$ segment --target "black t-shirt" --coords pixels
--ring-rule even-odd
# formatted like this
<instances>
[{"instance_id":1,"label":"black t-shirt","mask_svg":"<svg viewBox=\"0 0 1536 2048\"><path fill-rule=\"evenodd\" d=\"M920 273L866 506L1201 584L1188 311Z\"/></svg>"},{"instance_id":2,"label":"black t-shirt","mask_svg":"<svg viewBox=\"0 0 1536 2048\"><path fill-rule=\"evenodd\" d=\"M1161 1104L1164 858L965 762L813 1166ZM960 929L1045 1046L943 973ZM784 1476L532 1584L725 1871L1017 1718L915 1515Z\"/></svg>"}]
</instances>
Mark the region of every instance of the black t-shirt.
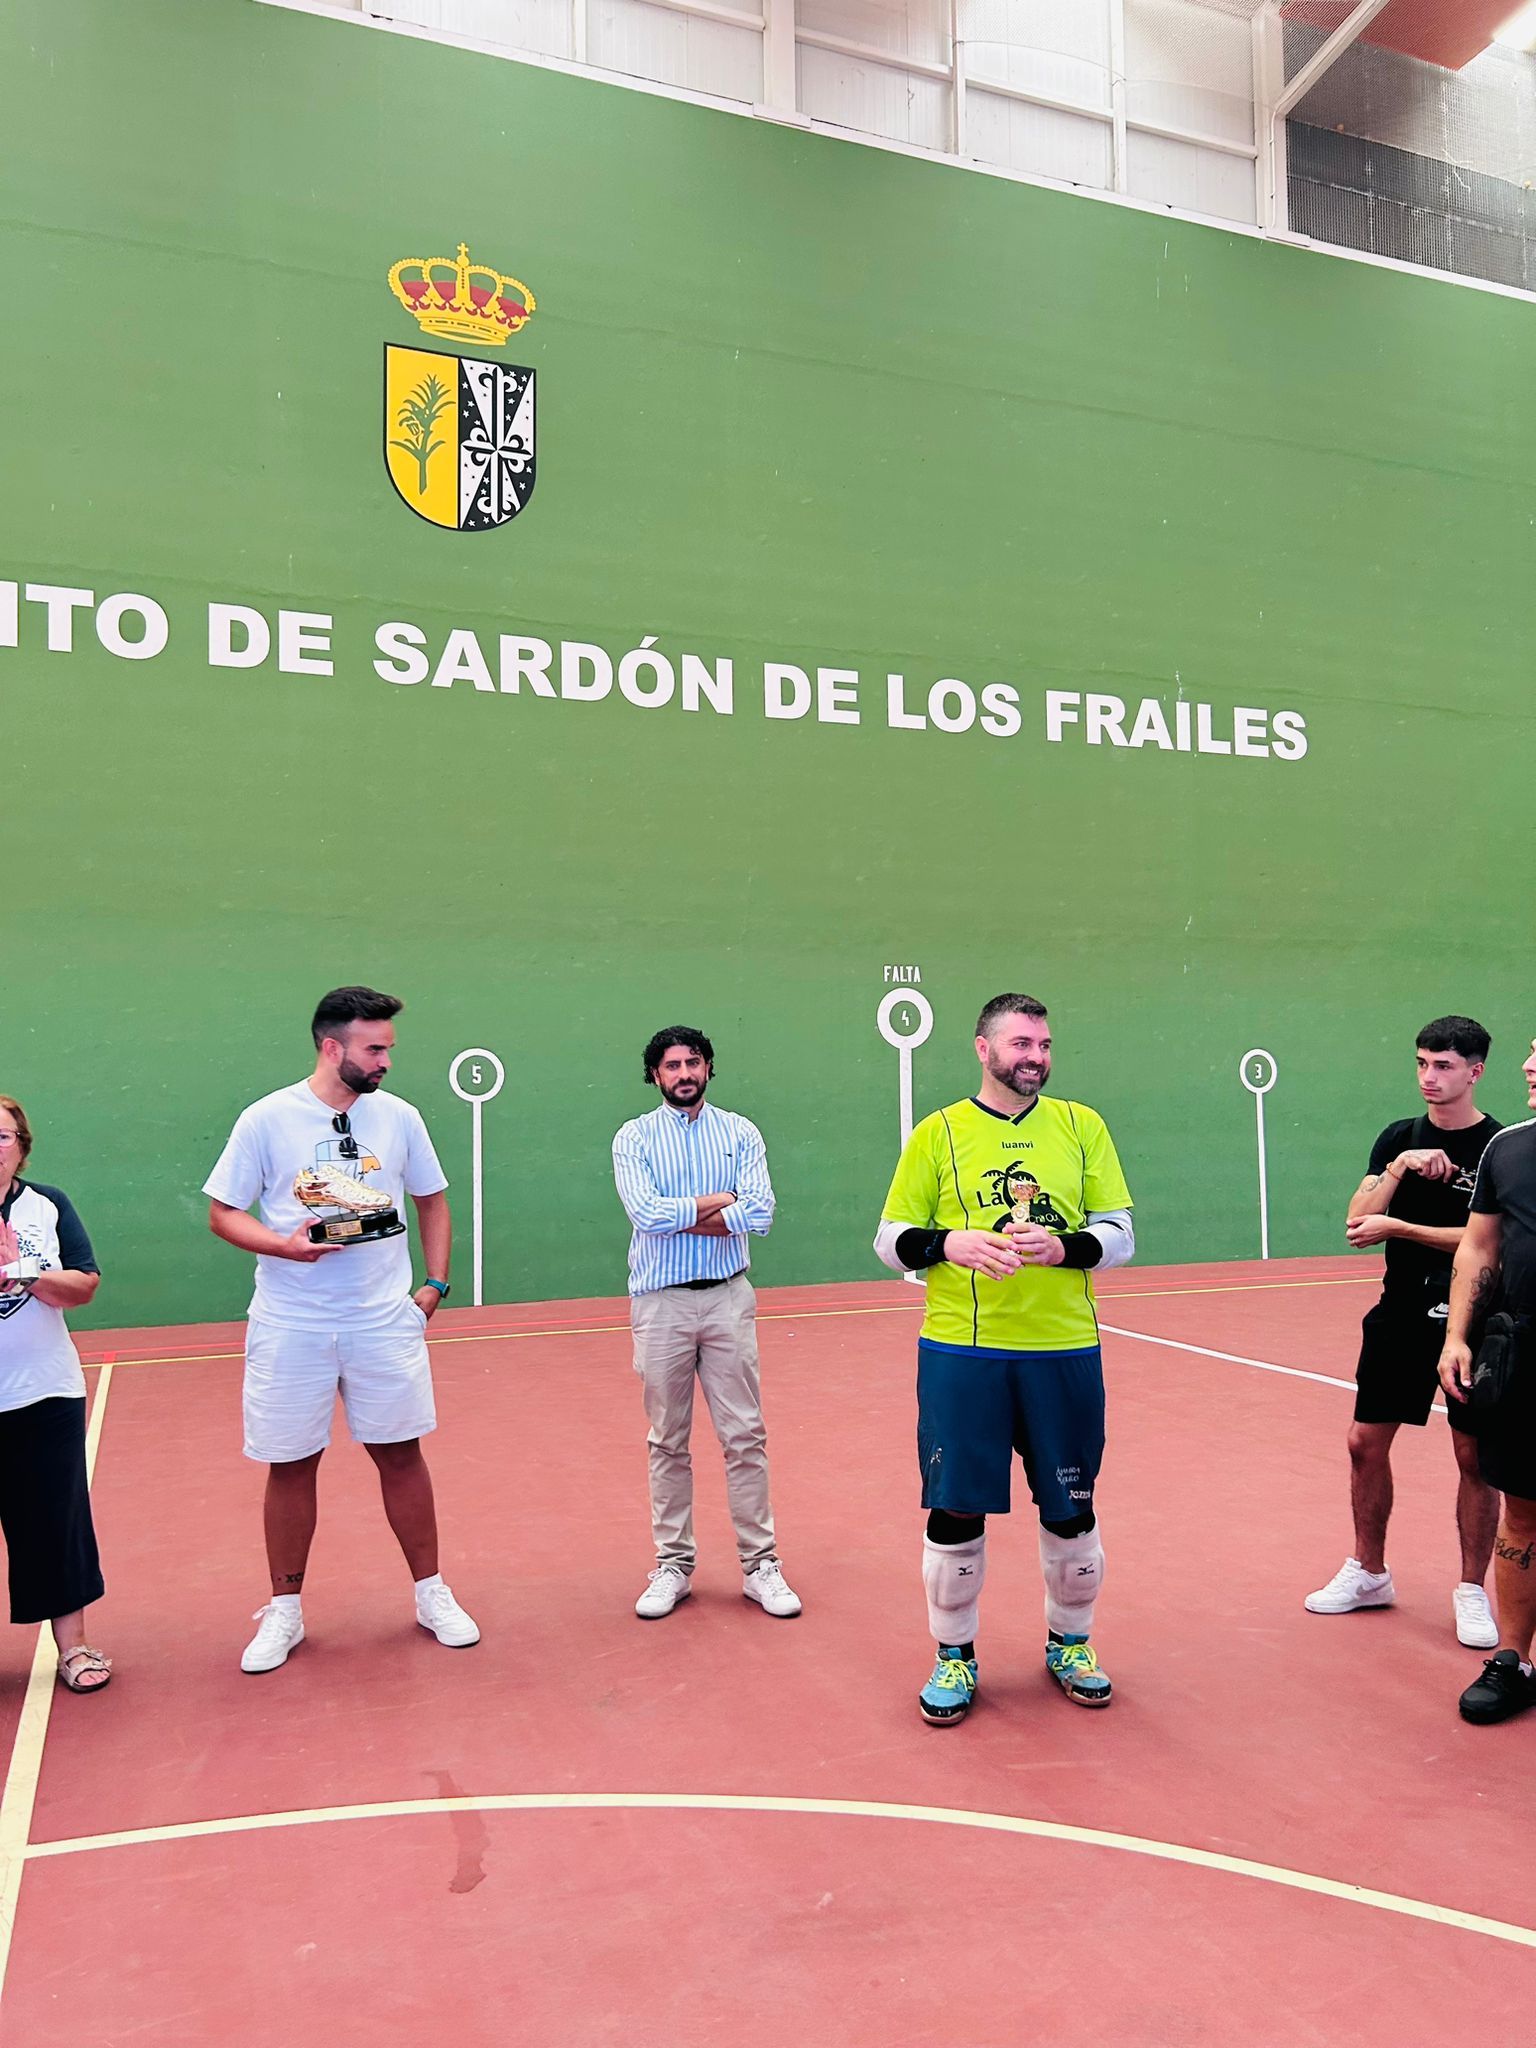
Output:
<instances>
[{"instance_id":1,"label":"black t-shirt","mask_svg":"<svg viewBox=\"0 0 1536 2048\"><path fill-rule=\"evenodd\" d=\"M1530 1314L1536 1310L1536 1123L1521 1123L1502 1132L1498 1145L1489 1147L1479 1173L1470 1208L1477 1213L1502 1216L1500 1302L1515 1313Z\"/></svg>"},{"instance_id":2,"label":"black t-shirt","mask_svg":"<svg viewBox=\"0 0 1536 2048\"><path fill-rule=\"evenodd\" d=\"M1401 1152L1418 1149L1444 1150L1459 1170L1450 1180L1433 1180L1412 1171L1402 1174L1386 1211L1391 1217L1422 1226L1459 1229L1465 1226L1480 1165L1486 1147L1502 1127L1489 1115L1474 1125L1453 1131L1433 1125L1427 1117L1403 1119L1386 1127L1371 1151L1368 1173L1380 1175ZM1385 1242L1386 1273L1383 1300L1417 1310L1424 1306L1426 1294L1436 1294L1435 1307L1447 1300L1453 1255L1409 1240L1392 1238ZM1533 1216L1536 1220L1536 1178L1532 1178Z\"/></svg>"}]
</instances>

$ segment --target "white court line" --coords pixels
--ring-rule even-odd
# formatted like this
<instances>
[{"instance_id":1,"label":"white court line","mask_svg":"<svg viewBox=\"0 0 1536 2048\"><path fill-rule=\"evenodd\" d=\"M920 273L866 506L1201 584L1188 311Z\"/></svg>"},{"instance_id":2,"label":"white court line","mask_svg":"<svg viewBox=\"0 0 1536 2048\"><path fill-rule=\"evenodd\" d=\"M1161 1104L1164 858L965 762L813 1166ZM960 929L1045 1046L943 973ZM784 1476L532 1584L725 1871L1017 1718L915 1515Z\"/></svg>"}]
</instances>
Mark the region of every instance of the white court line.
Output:
<instances>
[{"instance_id":1,"label":"white court line","mask_svg":"<svg viewBox=\"0 0 1536 2048\"><path fill-rule=\"evenodd\" d=\"M1283 1291L1324 1287L1380 1286L1380 1274L1362 1276L1161 1289L1119 1289L1099 1300L1179 1299L1217 1294ZM451 1335L428 1333L427 1342L434 1349L447 1345L509 1341L533 1338L629 1333L630 1323L594 1324L477 1331ZM923 1303L909 1302L872 1304L840 1309L759 1310L758 1323L786 1320L825 1320L857 1316L922 1313ZM242 1349L184 1354L150 1354L123 1356L109 1353L120 1367L195 1364L238 1361L244 1358ZM99 1362L88 1356L83 1360L88 1368ZM176 1326L166 1326L168 1342Z\"/></svg>"},{"instance_id":2,"label":"white court line","mask_svg":"<svg viewBox=\"0 0 1536 2048\"><path fill-rule=\"evenodd\" d=\"M3 1990L13 1934L19 1889L27 1855L45 1740L57 1684L57 1651L49 1624L40 1627L0 1805L0 1995ZM96 1367L98 1377L86 1435L85 1455L88 1486L93 1478L113 1371L110 1359Z\"/></svg>"},{"instance_id":3,"label":"white court line","mask_svg":"<svg viewBox=\"0 0 1536 2048\"><path fill-rule=\"evenodd\" d=\"M222 1818L32 1844L25 1854L31 1860L344 1821L473 1812L515 1812L607 1809L801 1814L917 1822L1026 1837L1116 1851L1247 1878L1535 1948L1536 1929L1311 1873L1156 1839L1006 1814L893 1803L799 1797L666 1793L549 1793L423 1798Z\"/></svg>"},{"instance_id":4,"label":"white court line","mask_svg":"<svg viewBox=\"0 0 1536 2048\"><path fill-rule=\"evenodd\" d=\"M1242 1365L1265 1371L1312 1381L1353 1391L1354 1383L1336 1377L1281 1365L1219 1350L1110 1325L1101 1322L1099 1328L1106 1333Z\"/></svg>"},{"instance_id":5,"label":"white court line","mask_svg":"<svg viewBox=\"0 0 1536 2048\"><path fill-rule=\"evenodd\" d=\"M1099 1327L1103 1332L1169 1348L1174 1348L1202 1356L1239 1364L1264 1371L1311 1381L1343 1389L1353 1393L1356 1389L1355 1382L1301 1369L1293 1368L1236 1354L1101 1323ZM1444 1416L1447 1410L1443 1402L1435 1402L1431 1411Z\"/></svg>"}]
</instances>

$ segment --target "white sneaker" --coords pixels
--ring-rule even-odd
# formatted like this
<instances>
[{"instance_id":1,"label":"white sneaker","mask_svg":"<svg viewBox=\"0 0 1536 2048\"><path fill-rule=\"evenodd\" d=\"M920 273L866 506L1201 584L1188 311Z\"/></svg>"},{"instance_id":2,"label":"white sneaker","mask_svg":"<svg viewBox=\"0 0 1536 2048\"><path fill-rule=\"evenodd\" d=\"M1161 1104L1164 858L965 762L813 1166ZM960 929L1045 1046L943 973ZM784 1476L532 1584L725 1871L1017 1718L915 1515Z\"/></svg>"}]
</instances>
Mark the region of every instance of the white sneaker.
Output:
<instances>
[{"instance_id":1,"label":"white sneaker","mask_svg":"<svg viewBox=\"0 0 1536 2048\"><path fill-rule=\"evenodd\" d=\"M791 1619L802 1612L802 1603L784 1579L779 1561L774 1558L766 1559L752 1571L744 1574L743 1587L744 1596L759 1603L769 1615Z\"/></svg>"},{"instance_id":2,"label":"white sneaker","mask_svg":"<svg viewBox=\"0 0 1536 2048\"><path fill-rule=\"evenodd\" d=\"M419 1625L433 1632L440 1644L451 1647L468 1647L480 1642L480 1629L457 1602L447 1584L439 1584L416 1591L416 1617Z\"/></svg>"},{"instance_id":3,"label":"white sneaker","mask_svg":"<svg viewBox=\"0 0 1536 2048\"><path fill-rule=\"evenodd\" d=\"M691 1596L690 1576L675 1566L659 1566L649 1574L647 1587L636 1602L635 1613L642 1618L659 1618L669 1613L682 1601Z\"/></svg>"},{"instance_id":4,"label":"white sneaker","mask_svg":"<svg viewBox=\"0 0 1536 2048\"><path fill-rule=\"evenodd\" d=\"M1455 1589L1453 1600L1457 1639L1463 1646L1490 1651L1499 1643L1499 1632L1484 1586L1462 1581Z\"/></svg>"},{"instance_id":5,"label":"white sneaker","mask_svg":"<svg viewBox=\"0 0 1536 2048\"><path fill-rule=\"evenodd\" d=\"M296 1603L292 1608L282 1608L269 1604L257 1610L253 1617L261 1626L242 1654L241 1669L247 1673L262 1673L276 1669L285 1663L292 1649L304 1640L305 1633L301 1610Z\"/></svg>"},{"instance_id":6,"label":"white sneaker","mask_svg":"<svg viewBox=\"0 0 1536 2048\"><path fill-rule=\"evenodd\" d=\"M1395 1603L1395 1590L1389 1570L1376 1574L1367 1573L1357 1558L1349 1557L1326 1586L1306 1596L1304 1606L1309 1611L1322 1614L1344 1613L1360 1609L1390 1606Z\"/></svg>"}]
</instances>

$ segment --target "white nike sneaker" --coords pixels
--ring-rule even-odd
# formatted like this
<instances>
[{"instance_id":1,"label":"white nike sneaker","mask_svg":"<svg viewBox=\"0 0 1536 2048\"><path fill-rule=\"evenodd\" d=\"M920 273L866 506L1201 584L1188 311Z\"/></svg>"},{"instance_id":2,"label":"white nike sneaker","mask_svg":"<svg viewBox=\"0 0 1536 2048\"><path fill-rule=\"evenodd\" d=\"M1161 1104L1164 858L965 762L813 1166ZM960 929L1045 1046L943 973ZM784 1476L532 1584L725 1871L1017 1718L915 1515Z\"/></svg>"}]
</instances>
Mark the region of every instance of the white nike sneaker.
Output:
<instances>
[{"instance_id":1,"label":"white nike sneaker","mask_svg":"<svg viewBox=\"0 0 1536 2048\"><path fill-rule=\"evenodd\" d=\"M1455 1589L1453 1603L1457 1639L1463 1646L1485 1650L1495 1649L1499 1641L1499 1632L1484 1586L1469 1582L1460 1582Z\"/></svg>"},{"instance_id":2,"label":"white nike sneaker","mask_svg":"<svg viewBox=\"0 0 1536 2048\"><path fill-rule=\"evenodd\" d=\"M692 1594L690 1576L676 1566L664 1565L649 1573L647 1586L636 1602L635 1613L642 1618L662 1618Z\"/></svg>"},{"instance_id":3,"label":"white nike sneaker","mask_svg":"<svg viewBox=\"0 0 1536 2048\"><path fill-rule=\"evenodd\" d=\"M779 1561L769 1557L754 1569L744 1574L743 1589L744 1596L759 1603L769 1615L783 1618L794 1618L802 1612L801 1600L785 1581Z\"/></svg>"},{"instance_id":4,"label":"white nike sneaker","mask_svg":"<svg viewBox=\"0 0 1536 2048\"><path fill-rule=\"evenodd\" d=\"M1389 1570L1378 1574L1367 1573L1357 1558L1349 1557L1327 1585L1305 1597L1304 1606L1308 1611L1321 1614L1338 1614L1362 1609L1391 1606L1395 1603L1395 1589Z\"/></svg>"},{"instance_id":5,"label":"white nike sneaker","mask_svg":"<svg viewBox=\"0 0 1536 2048\"><path fill-rule=\"evenodd\" d=\"M439 1584L416 1591L415 1602L417 1623L433 1633L441 1645L452 1647L468 1647L480 1642L480 1629L457 1602L448 1585Z\"/></svg>"},{"instance_id":6,"label":"white nike sneaker","mask_svg":"<svg viewBox=\"0 0 1536 2048\"><path fill-rule=\"evenodd\" d=\"M278 1668L285 1663L291 1650L304 1640L305 1633L301 1610L296 1602L290 1609L269 1604L257 1610L253 1617L261 1626L242 1654L241 1669L247 1673L264 1673Z\"/></svg>"}]
</instances>

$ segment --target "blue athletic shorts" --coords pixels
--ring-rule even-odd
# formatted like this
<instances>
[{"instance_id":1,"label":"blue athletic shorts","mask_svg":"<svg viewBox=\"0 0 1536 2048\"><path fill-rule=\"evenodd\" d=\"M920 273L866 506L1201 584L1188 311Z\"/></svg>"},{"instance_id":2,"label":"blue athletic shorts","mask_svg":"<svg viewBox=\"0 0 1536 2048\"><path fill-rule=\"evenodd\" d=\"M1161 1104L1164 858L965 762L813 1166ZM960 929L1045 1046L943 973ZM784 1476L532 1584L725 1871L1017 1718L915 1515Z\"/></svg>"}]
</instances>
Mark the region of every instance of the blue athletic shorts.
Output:
<instances>
[{"instance_id":1,"label":"blue athletic shorts","mask_svg":"<svg viewBox=\"0 0 1536 2048\"><path fill-rule=\"evenodd\" d=\"M1098 1346L1066 1352L1024 1353L954 1346L921 1339L918 1346L918 1451L924 1508L971 1515L1009 1512L1012 1453L1021 1457L1040 1520L1063 1521L1093 1512L1093 1490L1103 1456L1105 1401L1101 1354Z\"/></svg>"}]
</instances>

